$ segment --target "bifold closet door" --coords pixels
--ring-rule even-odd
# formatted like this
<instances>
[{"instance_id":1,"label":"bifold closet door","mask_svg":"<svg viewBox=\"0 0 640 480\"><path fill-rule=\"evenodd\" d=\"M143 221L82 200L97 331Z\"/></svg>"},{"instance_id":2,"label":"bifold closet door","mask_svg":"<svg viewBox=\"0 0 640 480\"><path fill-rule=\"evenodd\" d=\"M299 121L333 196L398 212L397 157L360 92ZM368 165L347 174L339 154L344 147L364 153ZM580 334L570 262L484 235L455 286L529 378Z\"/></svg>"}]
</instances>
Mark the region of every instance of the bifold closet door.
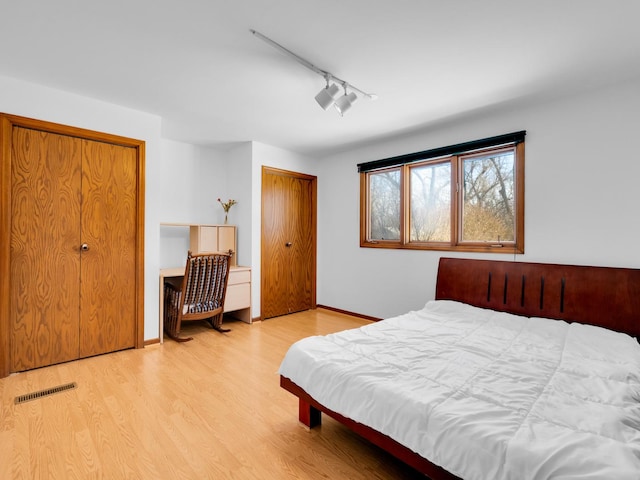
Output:
<instances>
[{"instance_id":1,"label":"bifold closet door","mask_svg":"<svg viewBox=\"0 0 640 480\"><path fill-rule=\"evenodd\" d=\"M134 347L136 328L136 190L137 161L135 148L14 126L12 134L12 200L10 309L11 315L11 371L21 371L93 355Z\"/></svg>"},{"instance_id":2,"label":"bifold closet door","mask_svg":"<svg viewBox=\"0 0 640 480\"><path fill-rule=\"evenodd\" d=\"M10 301L11 307L11 371L20 371L70 360L78 358L79 346L80 277L79 230L81 211L81 141L76 138L16 127L12 131L13 156L11 186L12 190L11 263Z\"/></svg>"},{"instance_id":3,"label":"bifold closet door","mask_svg":"<svg viewBox=\"0 0 640 480\"><path fill-rule=\"evenodd\" d=\"M315 236L315 177L302 174L263 167L262 188L262 232L261 315L263 319L315 308L316 241Z\"/></svg>"}]
</instances>

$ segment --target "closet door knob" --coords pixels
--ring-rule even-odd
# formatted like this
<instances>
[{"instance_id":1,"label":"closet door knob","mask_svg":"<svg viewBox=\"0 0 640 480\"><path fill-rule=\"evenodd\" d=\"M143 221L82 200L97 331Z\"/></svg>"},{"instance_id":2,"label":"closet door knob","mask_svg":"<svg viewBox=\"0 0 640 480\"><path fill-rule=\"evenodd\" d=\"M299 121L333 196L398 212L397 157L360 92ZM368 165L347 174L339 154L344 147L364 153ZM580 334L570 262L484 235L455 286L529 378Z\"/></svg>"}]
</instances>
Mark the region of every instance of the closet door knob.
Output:
<instances>
[{"instance_id":1,"label":"closet door knob","mask_svg":"<svg viewBox=\"0 0 640 480\"><path fill-rule=\"evenodd\" d=\"M292 246L292 242L288 242L284 245L287 247L288 247Z\"/></svg>"},{"instance_id":2,"label":"closet door knob","mask_svg":"<svg viewBox=\"0 0 640 480\"><path fill-rule=\"evenodd\" d=\"M84 243L83 243L80 248L82 252L83 251L88 251L89 249L89 248L88 244Z\"/></svg>"}]
</instances>

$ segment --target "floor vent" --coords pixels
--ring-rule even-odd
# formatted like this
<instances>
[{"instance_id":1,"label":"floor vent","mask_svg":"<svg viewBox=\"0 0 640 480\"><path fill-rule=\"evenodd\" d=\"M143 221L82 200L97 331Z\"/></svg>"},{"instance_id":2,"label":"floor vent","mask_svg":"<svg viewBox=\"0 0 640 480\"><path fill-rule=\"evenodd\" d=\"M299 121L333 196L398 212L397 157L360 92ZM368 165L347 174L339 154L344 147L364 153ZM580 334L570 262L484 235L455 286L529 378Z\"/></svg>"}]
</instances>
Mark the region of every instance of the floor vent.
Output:
<instances>
[{"instance_id":1,"label":"floor vent","mask_svg":"<svg viewBox=\"0 0 640 480\"><path fill-rule=\"evenodd\" d=\"M16 397L14 401L15 404L19 404L47 396L57 393L76 388L77 384L74 382L54 387L36 392L34 392Z\"/></svg>"}]
</instances>

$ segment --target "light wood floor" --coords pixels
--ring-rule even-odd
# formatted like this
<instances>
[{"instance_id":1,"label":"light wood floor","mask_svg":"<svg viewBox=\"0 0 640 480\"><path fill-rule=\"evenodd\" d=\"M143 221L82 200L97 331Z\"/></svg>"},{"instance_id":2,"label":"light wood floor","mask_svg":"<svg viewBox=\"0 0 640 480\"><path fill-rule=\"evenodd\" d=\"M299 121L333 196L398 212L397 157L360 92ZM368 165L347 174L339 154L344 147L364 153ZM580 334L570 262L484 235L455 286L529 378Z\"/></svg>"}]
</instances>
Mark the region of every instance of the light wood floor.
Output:
<instances>
[{"instance_id":1,"label":"light wood floor","mask_svg":"<svg viewBox=\"0 0 640 480\"><path fill-rule=\"evenodd\" d=\"M0 479L109 479L402 479L425 478L324 415L321 428L306 431L297 421L297 398L279 387L278 367L289 345L300 338L361 326L368 321L321 309L266 320L250 325L239 322L229 322L232 332L221 335L198 321L183 327L183 334L195 336L193 341L183 344L171 341L137 350L129 350L16 374L0 380ZM14 406L16 396L61 385L77 381L77 388Z\"/></svg>"}]
</instances>

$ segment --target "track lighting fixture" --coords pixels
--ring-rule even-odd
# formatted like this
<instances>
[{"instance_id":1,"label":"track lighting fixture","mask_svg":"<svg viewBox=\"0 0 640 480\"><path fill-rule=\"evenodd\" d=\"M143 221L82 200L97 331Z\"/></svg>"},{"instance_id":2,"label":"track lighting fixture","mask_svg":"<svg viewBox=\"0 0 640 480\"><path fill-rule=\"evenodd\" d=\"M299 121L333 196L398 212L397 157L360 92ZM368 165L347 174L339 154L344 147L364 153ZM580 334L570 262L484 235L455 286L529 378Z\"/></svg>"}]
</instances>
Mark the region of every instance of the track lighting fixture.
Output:
<instances>
[{"instance_id":1,"label":"track lighting fixture","mask_svg":"<svg viewBox=\"0 0 640 480\"><path fill-rule=\"evenodd\" d=\"M252 34L300 63L311 70L325 78L326 82L326 86L314 97L318 104L326 111L333 104L342 117L352 106L358 98L355 92L357 92L369 99L375 100L378 96L363 91L325 70L319 68L310 62L287 49L276 42L255 30L249 30ZM340 90L337 84L341 84L344 90L344 95L338 98ZM349 94L347 89L352 90ZM332 80L336 83L331 84Z\"/></svg>"},{"instance_id":2,"label":"track lighting fixture","mask_svg":"<svg viewBox=\"0 0 640 480\"><path fill-rule=\"evenodd\" d=\"M354 92L348 93L346 83L344 86L344 95L335 101L335 107L342 117L352 106L358 98Z\"/></svg>"},{"instance_id":3,"label":"track lighting fixture","mask_svg":"<svg viewBox=\"0 0 640 480\"><path fill-rule=\"evenodd\" d=\"M326 110L334 103L338 96L340 92L340 88L334 83L330 85L331 76L326 76L326 87L321 90L315 97L315 99L320 106L325 110Z\"/></svg>"}]
</instances>

